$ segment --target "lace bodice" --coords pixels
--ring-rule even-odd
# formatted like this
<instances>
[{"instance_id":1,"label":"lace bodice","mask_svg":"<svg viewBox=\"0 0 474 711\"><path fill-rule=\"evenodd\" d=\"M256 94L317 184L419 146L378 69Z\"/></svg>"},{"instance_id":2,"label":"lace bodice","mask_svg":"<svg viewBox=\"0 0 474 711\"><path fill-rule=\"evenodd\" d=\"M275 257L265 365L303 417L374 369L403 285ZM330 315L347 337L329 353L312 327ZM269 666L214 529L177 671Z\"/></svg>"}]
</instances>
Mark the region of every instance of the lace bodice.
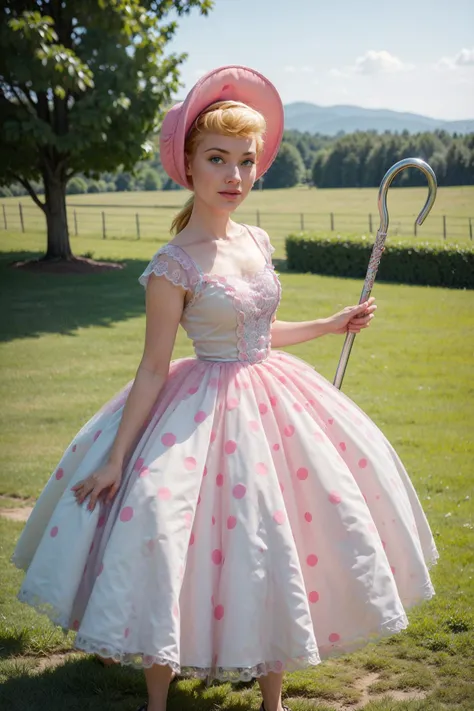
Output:
<instances>
[{"instance_id":1,"label":"lace bodice","mask_svg":"<svg viewBox=\"0 0 474 711\"><path fill-rule=\"evenodd\" d=\"M260 362L266 358L271 346L271 323L281 298L281 286L271 261L271 254L274 250L266 232L256 227L246 228L265 256L265 267L249 277L235 276L222 276L204 273L184 249L177 245L167 244L158 250L139 279L140 283L145 287L151 273L164 277L189 293L190 299L183 311L181 323L193 345L197 357L204 360Z\"/></svg>"}]
</instances>

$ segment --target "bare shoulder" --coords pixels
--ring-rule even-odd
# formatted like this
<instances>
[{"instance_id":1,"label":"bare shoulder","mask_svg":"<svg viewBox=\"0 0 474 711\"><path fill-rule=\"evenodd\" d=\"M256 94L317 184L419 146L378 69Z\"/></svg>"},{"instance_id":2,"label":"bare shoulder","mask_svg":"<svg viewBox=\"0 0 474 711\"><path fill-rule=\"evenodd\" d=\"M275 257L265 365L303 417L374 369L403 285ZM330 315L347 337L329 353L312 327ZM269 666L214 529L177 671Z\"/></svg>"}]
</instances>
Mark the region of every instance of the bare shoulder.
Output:
<instances>
[{"instance_id":1,"label":"bare shoulder","mask_svg":"<svg viewBox=\"0 0 474 711\"><path fill-rule=\"evenodd\" d=\"M168 245L185 248L190 247L194 245L200 245L202 242L202 240L196 238L196 233L187 226L186 226L169 241Z\"/></svg>"},{"instance_id":2,"label":"bare shoulder","mask_svg":"<svg viewBox=\"0 0 474 711\"><path fill-rule=\"evenodd\" d=\"M259 226L251 225L247 225L247 228L252 232L262 245L269 253L270 256L275 250L271 242L269 234L262 228Z\"/></svg>"},{"instance_id":3,"label":"bare shoulder","mask_svg":"<svg viewBox=\"0 0 474 711\"><path fill-rule=\"evenodd\" d=\"M246 227L252 231L253 233L269 240L270 240L270 238L268 234L262 227L255 225L250 225L246 224Z\"/></svg>"}]
</instances>

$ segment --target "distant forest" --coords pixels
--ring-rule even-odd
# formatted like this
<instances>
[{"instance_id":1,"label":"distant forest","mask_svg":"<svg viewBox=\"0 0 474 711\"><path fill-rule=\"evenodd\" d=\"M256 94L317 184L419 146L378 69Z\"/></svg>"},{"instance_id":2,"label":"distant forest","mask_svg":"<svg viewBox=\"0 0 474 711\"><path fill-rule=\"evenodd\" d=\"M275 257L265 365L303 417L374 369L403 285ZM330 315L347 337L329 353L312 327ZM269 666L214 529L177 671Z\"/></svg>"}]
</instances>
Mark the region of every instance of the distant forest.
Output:
<instances>
[{"instance_id":1,"label":"distant forest","mask_svg":"<svg viewBox=\"0 0 474 711\"><path fill-rule=\"evenodd\" d=\"M387 169L399 160L409 157L418 157L428 162L434 170L440 186L474 185L474 134L454 135L441 130L412 134L407 131L400 133L357 132L330 137L317 134L313 135L292 130L284 132L284 137L278 156L269 170L254 188L261 189L287 188L300 184L322 188L378 187ZM133 174L128 172L106 173L96 176L78 175L69 180L67 192L71 194L140 190L152 191L181 189L164 173L157 149L152 159L138 164ZM419 170L405 170L397 178L393 184L406 187L424 185L426 180ZM14 184L0 189L0 197L17 196L27 194L20 184ZM35 184L37 191L41 193L41 185Z\"/></svg>"}]
</instances>

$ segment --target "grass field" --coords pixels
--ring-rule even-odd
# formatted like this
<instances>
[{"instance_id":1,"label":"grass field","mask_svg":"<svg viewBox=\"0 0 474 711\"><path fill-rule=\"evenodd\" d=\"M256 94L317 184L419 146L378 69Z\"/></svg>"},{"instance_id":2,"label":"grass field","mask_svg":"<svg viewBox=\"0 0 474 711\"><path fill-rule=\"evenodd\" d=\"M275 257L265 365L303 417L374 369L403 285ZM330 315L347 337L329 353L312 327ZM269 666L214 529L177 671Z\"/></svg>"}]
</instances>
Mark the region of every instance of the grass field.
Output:
<instances>
[{"instance_id":1,"label":"grass field","mask_svg":"<svg viewBox=\"0 0 474 711\"><path fill-rule=\"evenodd\" d=\"M405 631L355 653L285 677L284 694L293 711L472 711L474 707L474 626L473 415L474 292L376 283L373 292L379 308L372 327L356 338L342 389L371 417L397 449L411 477L431 525L441 557L431 574L437 596L409 612L410 626ZM44 246L44 234L5 232L0 235L0 277L3 321L0 347L1 509L26 506L38 495L65 448L84 422L134 375L142 350L145 323L143 290L136 280L156 247L145 241L102 240L92 237L72 238L77 255L92 249L95 258L126 261L126 270L97 275L60 277L13 271L8 264L40 253ZM23 524L0 517L0 684L0 707L9 711L132 711L146 697L142 674L127 668L102 669L87 655L71 653L72 636L65 637L44 619L15 599L22 575L8 561ZM283 299L277 317L285 321L324 317L358 300L361 284L355 280L282 273ZM215 684L207 689L198 681L180 680L172 684L169 711L256 711L259 705L257 684ZM332 382L344 339L332 336L287 349L306 360ZM183 332L179 333L173 357L192 354Z\"/></svg>"},{"instance_id":2,"label":"grass field","mask_svg":"<svg viewBox=\"0 0 474 711\"><path fill-rule=\"evenodd\" d=\"M243 207L236 212L237 220L251 224L259 224L270 233L277 249L283 249L283 238L291 231L307 230L330 231L332 212L334 233L363 234L375 233L379 225L376 189L333 189L322 190L300 187L284 190L252 191ZM169 229L173 216L190 194L186 191L169 191L165 192L126 192L67 196L70 232L72 236L102 238L104 222L106 238L137 239L138 233L142 239L166 241L169 237ZM439 188L434 207L422 227L418 228L418 240L443 240L445 215L447 240L466 244L470 239L470 224L474 231L474 186ZM390 216L390 229L388 239L412 237L414 221L423 206L427 196L427 188L390 188L388 195L388 205ZM25 230L30 231L44 231L44 216L29 197L1 199L0 203L5 209L3 216L0 209L0 225L17 231L21 229L19 203L21 201Z\"/></svg>"}]
</instances>

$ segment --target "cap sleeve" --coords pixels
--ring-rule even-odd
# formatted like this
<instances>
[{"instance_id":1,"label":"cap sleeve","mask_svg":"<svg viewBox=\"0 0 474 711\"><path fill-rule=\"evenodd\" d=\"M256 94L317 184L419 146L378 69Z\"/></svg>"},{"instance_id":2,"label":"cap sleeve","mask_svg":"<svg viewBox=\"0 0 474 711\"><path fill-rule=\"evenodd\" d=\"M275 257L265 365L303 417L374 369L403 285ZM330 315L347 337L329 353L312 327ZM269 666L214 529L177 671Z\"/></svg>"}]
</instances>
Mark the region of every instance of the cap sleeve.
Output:
<instances>
[{"instance_id":1,"label":"cap sleeve","mask_svg":"<svg viewBox=\"0 0 474 711\"><path fill-rule=\"evenodd\" d=\"M163 276L175 285L180 286L186 290L193 290L198 276L190 259L175 246L171 245L164 245L153 257L142 274L138 279L139 283L146 288L149 277L152 273L158 276Z\"/></svg>"}]
</instances>

